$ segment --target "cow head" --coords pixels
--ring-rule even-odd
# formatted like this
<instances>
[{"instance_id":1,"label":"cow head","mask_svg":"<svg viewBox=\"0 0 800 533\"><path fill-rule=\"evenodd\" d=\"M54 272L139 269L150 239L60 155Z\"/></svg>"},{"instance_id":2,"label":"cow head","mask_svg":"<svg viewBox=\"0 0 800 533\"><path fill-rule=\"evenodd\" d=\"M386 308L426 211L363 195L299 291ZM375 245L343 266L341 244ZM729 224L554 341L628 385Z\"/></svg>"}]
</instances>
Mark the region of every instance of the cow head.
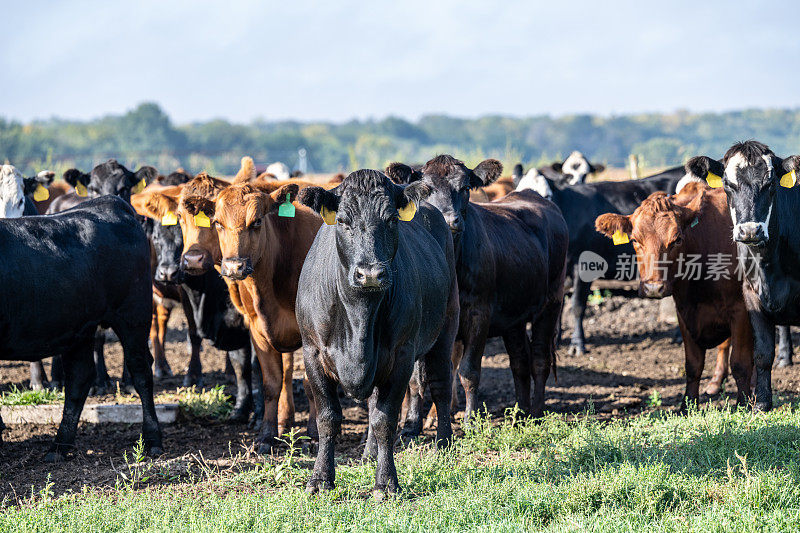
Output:
<instances>
[{"instance_id":1,"label":"cow head","mask_svg":"<svg viewBox=\"0 0 800 533\"><path fill-rule=\"evenodd\" d=\"M179 202L177 213L183 237L183 252L181 258L181 270L190 275L200 275L206 272L221 262L221 255L219 241L216 230L211 227L210 220L214 217L215 201L220 192L231 184L225 181L209 176L206 172L202 172L183 186Z\"/></svg>"},{"instance_id":2,"label":"cow head","mask_svg":"<svg viewBox=\"0 0 800 533\"><path fill-rule=\"evenodd\" d=\"M78 183L85 187L85 195L91 198L107 195L117 195L129 203L132 192L141 184L148 185L157 178L158 174L157 170L150 166L142 167L134 173L129 170L115 160L111 159L106 162L94 167L87 179L87 175L75 169L68 170L64 176L68 183L74 187L79 195L83 195Z\"/></svg>"},{"instance_id":3,"label":"cow head","mask_svg":"<svg viewBox=\"0 0 800 533\"><path fill-rule=\"evenodd\" d=\"M24 179L21 173L12 165L5 164L0 167L0 218L17 218L22 216L25 208L25 202Z\"/></svg>"},{"instance_id":4,"label":"cow head","mask_svg":"<svg viewBox=\"0 0 800 533\"><path fill-rule=\"evenodd\" d=\"M278 241L278 222L270 219L269 215L278 214L281 204L295 201L299 187L296 183L282 185L278 182L266 182L259 185L248 183L235 184L223 190L218 196L214 205L213 226L217 233L221 255L221 274L233 280L242 280L251 275L264 257L276 257L280 251L276 248Z\"/></svg>"},{"instance_id":5,"label":"cow head","mask_svg":"<svg viewBox=\"0 0 800 533\"><path fill-rule=\"evenodd\" d=\"M606 168L601 164L592 164L580 151L573 151L563 163L554 163L550 166L555 172L560 173L563 177L563 184L568 185L575 185L584 183L590 174L598 172L602 172Z\"/></svg>"},{"instance_id":6,"label":"cow head","mask_svg":"<svg viewBox=\"0 0 800 533\"><path fill-rule=\"evenodd\" d=\"M524 177L520 179L515 189L515 190L519 191L527 189L533 190L545 198L552 201L554 196L554 189L555 185L547 178L541 174L539 170L535 168L531 168Z\"/></svg>"},{"instance_id":7,"label":"cow head","mask_svg":"<svg viewBox=\"0 0 800 533\"><path fill-rule=\"evenodd\" d=\"M421 181L402 187L393 182L384 174L375 170L358 170L345 178L341 185L328 191L320 187L307 187L300 192L299 201L322 215L327 224L335 224L335 236L338 258L344 270L350 288L362 292L382 292L392 284L392 263L399 244L399 225L407 223L413 218L416 208L431 192L430 188Z\"/></svg>"},{"instance_id":8,"label":"cow head","mask_svg":"<svg viewBox=\"0 0 800 533\"><path fill-rule=\"evenodd\" d=\"M441 155L425 163L420 172L422 178L418 181L428 186L432 191L426 200L437 208L443 215L456 239L460 236L464 229L468 204L471 190L489 185L498 179L502 172L502 164L494 159L486 159L473 169L469 169L464 163L449 155ZM396 163L390 166L391 174L396 175L402 174L410 175L415 172L408 166Z\"/></svg>"},{"instance_id":9,"label":"cow head","mask_svg":"<svg viewBox=\"0 0 800 533\"><path fill-rule=\"evenodd\" d=\"M685 168L687 173L708 181L710 185L724 188L733 223L733 239L742 244L759 248L766 246L777 231L777 215L775 207L775 198L784 176L794 171L796 176L800 168L800 157L794 155L784 160L779 158L764 144L753 140L734 144L720 162L705 156L694 157L688 161ZM786 186L793 187L795 182L791 181Z\"/></svg>"},{"instance_id":10,"label":"cow head","mask_svg":"<svg viewBox=\"0 0 800 533\"><path fill-rule=\"evenodd\" d=\"M688 227L701 217L701 213L705 199L705 191L692 186L686 187L680 195L672 197L663 192L653 193L629 216L612 213L601 215L594 221L597 231L609 237L622 236L629 238L635 249L640 280L639 295L643 297L660 298L672 295L678 264L678 259L685 250L685 232Z\"/></svg>"},{"instance_id":11,"label":"cow head","mask_svg":"<svg viewBox=\"0 0 800 533\"><path fill-rule=\"evenodd\" d=\"M157 263L154 274L154 279L159 282L170 283L181 283L183 279L183 273L180 268L180 262L183 246L182 232L177 219L178 202L180 197L182 185L166 187L153 185L141 193L132 196L132 204L134 208L140 215L153 219L151 239L156 253Z\"/></svg>"},{"instance_id":12,"label":"cow head","mask_svg":"<svg viewBox=\"0 0 800 533\"><path fill-rule=\"evenodd\" d=\"M39 186L46 188L51 185L55 177L55 173L51 171L41 171L34 177L27 177L23 179L23 187L25 195L29 196L33 195Z\"/></svg>"}]
</instances>

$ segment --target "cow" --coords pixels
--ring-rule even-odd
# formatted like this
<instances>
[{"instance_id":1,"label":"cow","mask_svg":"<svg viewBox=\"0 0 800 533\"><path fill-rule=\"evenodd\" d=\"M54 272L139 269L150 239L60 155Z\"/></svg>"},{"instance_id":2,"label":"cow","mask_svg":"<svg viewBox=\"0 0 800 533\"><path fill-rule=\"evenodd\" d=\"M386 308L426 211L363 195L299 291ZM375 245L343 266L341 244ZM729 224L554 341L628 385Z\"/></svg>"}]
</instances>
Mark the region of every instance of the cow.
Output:
<instances>
[{"instance_id":1,"label":"cow","mask_svg":"<svg viewBox=\"0 0 800 533\"><path fill-rule=\"evenodd\" d=\"M34 197L34 193L40 187L45 190L52 181L53 173L48 171L41 172L35 177L24 177L13 165L5 164L0 166L0 218L15 218L32 215L41 214L37 207Z\"/></svg>"},{"instance_id":2,"label":"cow","mask_svg":"<svg viewBox=\"0 0 800 533\"><path fill-rule=\"evenodd\" d=\"M293 426L294 420L294 403L292 393L293 352L301 347L301 339L295 315L295 301L301 267L322 220L312 211L294 205L298 189L306 183L289 180L278 182L237 182L221 190L212 206L205 206L206 214L212 217L219 244L220 272L228 285L232 301L247 320L262 373L262 390L265 411L258 442L261 453L268 453L278 436ZM309 396L312 409L308 426L309 435L316 439L313 399Z\"/></svg>"},{"instance_id":3,"label":"cow","mask_svg":"<svg viewBox=\"0 0 800 533\"><path fill-rule=\"evenodd\" d=\"M478 409L478 391L483 353L487 337L502 336L509 356L518 405L525 413L538 417L543 415L545 384L555 360L555 346L562 303L568 239L567 226L558 208L532 191L517 192L491 203L470 203L470 190L492 184L502 172L502 166L497 160L487 159L472 170L450 155L440 155L424 164L419 182L432 189L427 201L441 212L453 235L461 314L453 362L466 393L465 421ZM398 162L387 167L388 176L398 178L411 172L411 168ZM532 324L532 339L525 333L528 322ZM534 383L533 404L530 389L531 377Z\"/></svg>"},{"instance_id":4,"label":"cow","mask_svg":"<svg viewBox=\"0 0 800 533\"><path fill-rule=\"evenodd\" d=\"M449 412L450 358L458 325L458 297L452 237L440 212L423 202L431 189L422 182L401 187L377 170L359 170L347 176L340 186L330 190L311 186L300 191L300 202L321 214L326 223L318 232L300 273L296 307L307 374L318 406L319 449L307 491L332 490L335 481L334 446L341 428L342 412L336 385L352 398L369 401L369 432L366 455L377 457L375 497L400 490L393 455L395 433L403 397L413 370L431 390L439 415L436 443L444 446L452 437Z\"/></svg>"},{"instance_id":5,"label":"cow","mask_svg":"<svg viewBox=\"0 0 800 533\"><path fill-rule=\"evenodd\" d=\"M605 165L590 163L586 157L579 151L574 151L561 163L554 163L550 165L539 168L538 171L545 176L559 185L564 186L571 186L585 183L587 178L590 174L599 173L605 171Z\"/></svg>"},{"instance_id":6,"label":"cow","mask_svg":"<svg viewBox=\"0 0 800 533\"><path fill-rule=\"evenodd\" d=\"M781 159L765 144L751 140L734 144L725 154L721 161L705 156L694 157L686 163L686 171L716 187L723 187L733 224L731 235L736 244L740 266L744 275L743 293L754 335L754 356L756 379L754 411L769 411L773 406L771 375L775 346L775 325L800 325L800 233L796 232L795 216L800 206L800 188L795 186L800 168L800 156L795 155Z\"/></svg>"},{"instance_id":7,"label":"cow","mask_svg":"<svg viewBox=\"0 0 800 533\"><path fill-rule=\"evenodd\" d=\"M583 319L592 281L601 277L607 279L627 279L631 277L631 269L634 250L630 244L616 245L595 231L594 219L605 213L630 214L652 193L659 191L673 191L683 174L677 175L670 172L636 180L589 183L566 187L561 187L535 169L531 169L520 182L517 190L531 189L556 204L560 209L569 227L569 249L567 257L567 271L572 277L571 311L574 323L570 351L580 356L585 353L585 336L583 326ZM581 270L580 257L587 252L591 252L593 258L603 260L607 268L602 272L588 272Z\"/></svg>"},{"instance_id":8,"label":"cow","mask_svg":"<svg viewBox=\"0 0 800 533\"><path fill-rule=\"evenodd\" d=\"M609 238L622 235L634 244L639 274L639 296L651 298L673 297L683 340L685 355L686 392L681 406L682 411L699 400L699 387L707 349L721 344L730 338L730 367L738 389L737 404L747 406L753 363L753 335L742 291L742 283L737 274L736 247L730 238L732 224L724 192L698 184L682 188L681 193L671 196L664 192L653 193L629 216L613 213L602 215L596 219L596 230ZM721 264L722 268L712 271L711 262L716 257L727 257L727 262ZM687 259L694 261L698 268L688 266ZM723 379L718 368L714 378Z\"/></svg>"},{"instance_id":9,"label":"cow","mask_svg":"<svg viewBox=\"0 0 800 533\"><path fill-rule=\"evenodd\" d=\"M0 359L34 361L57 354L63 354L65 379L65 397L63 417L54 442L44 459L49 462L62 461L74 444L79 416L95 376L92 353L97 327L110 327L119 338L123 348L125 363L143 406L143 442L152 455L162 454L162 438L153 400L152 357L146 343L151 319L150 252L147 239L131 207L115 196L92 200L60 215L45 217L24 217L0 222Z\"/></svg>"},{"instance_id":10,"label":"cow","mask_svg":"<svg viewBox=\"0 0 800 533\"><path fill-rule=\"evenodd\" d=\"M150 218L153 225L152 240L157 260L155 281L170 286L180 288L180 301L187 319L195 326L190 335L209 340L216 348L226 351L233 367L237 383L236 403L229 419L236 421L246 420L253 406L251 383L251 351L249 331L241 314L237 312L230 299L226 285L218 273L212 269L196 276L186 275L180 268L180 260L183 249L182 233L177 219L178 205L183 183L168 187L155 187L151 184L141 193L133 196L133 203L139 213ZM184 384L195 382L203 375L200 360L193 349Z\"/></svg>"}]
</instances>

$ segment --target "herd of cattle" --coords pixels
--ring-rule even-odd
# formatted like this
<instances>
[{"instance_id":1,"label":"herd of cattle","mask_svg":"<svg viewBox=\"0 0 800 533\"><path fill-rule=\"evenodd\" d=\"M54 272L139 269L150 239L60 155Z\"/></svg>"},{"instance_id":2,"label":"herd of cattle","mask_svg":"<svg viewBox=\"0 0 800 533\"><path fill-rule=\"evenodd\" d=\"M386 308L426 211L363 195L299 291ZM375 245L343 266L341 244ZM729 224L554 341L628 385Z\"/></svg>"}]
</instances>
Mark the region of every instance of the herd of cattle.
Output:
<instances>
[{"instance_id":1,"label":"herd of cattle","mask_svg":"<svg viewBox=\"0 0 800 533\"><path fill-rule=\"evenodd\" d=\"M719 345L717 369L708 390L717 393L729 366L738 388L738 403L760 410L772 408L771 372L778 326L780 364L791 364L790 325L800 325L800 233L793 222L800 205L800 155L780 159L765 144L751 141L734 144L720 161L701 155L680 167L637 181L585 183L587 176L602 169L576 151L562 163L502 177L502 164L491 158L472 168L445 154L417 167L394 162L385 171L359 170L318 187L302 179L257 172L248 156L233 181L179 170L164 177L147 165L133 173L113 159L85 173L71 168L58 183L50 171L27 179L9 164L0 173L0 359L31 361L31 386L47 385L41 359L54 356L49 382L66 387L63 418L46 461L62 461L74 444L79 416L89 392L107 392L111 384L102 354L107 329L113 330L124 351L124 383L135 388L143 406L143 440L150 454L162 454L162 440L153 400L153 379L172 374L163 347L170 310L180 305L187 319L190 360L184 384L202 384L201 339L226 352L238 383L233 419L259 421L258 443L264 453L294 424L293 352L302 347L305 366L304 388L310 404L308 434L320 443L308 490L332 489L334 482L334 441L341 427L340 391L369 405L369 426L364 456L377 458L376 491L399 490L392 451L403 402L408 406L402 432L410 437L422 432L424 397L429 390L437 422L437 445L452 439L451 415L458 407L457 381L466 394L465 421L478 407L481 361L487 338L502 337L508 354L519 408L536 418L544 413L546 380L554 368L565 289L571 284L571 310L574 320L571 351L585 353L583 319L591 282L581 275L580 255L591 251L611 266L603 276L613 278L627 253L638 268L640 297L674 297L686 356L686 403L697 400L706 350ZM688 279L680 273L682 257L691 254L704 263L724 253L734 258L717 275Z\"/></svg>"}]
</instances>

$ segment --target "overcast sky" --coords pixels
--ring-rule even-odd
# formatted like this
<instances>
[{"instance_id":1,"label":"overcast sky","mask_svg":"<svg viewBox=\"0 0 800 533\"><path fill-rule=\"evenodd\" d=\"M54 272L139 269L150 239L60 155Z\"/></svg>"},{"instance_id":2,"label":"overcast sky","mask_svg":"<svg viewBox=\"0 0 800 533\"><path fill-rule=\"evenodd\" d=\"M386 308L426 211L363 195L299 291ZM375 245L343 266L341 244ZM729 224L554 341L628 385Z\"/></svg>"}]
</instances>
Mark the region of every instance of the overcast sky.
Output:
<instances>
[{"instance_id":1,"label":"overcast sky","mask_svg":"<svg viewBox=\"0 0 800 533\"><path fill-rule=\"evenodd\" d=\"M426 113L442 113L471 117L494 113L518 116L588 112L606 115L646 111L705 110L800 106L800 2L649 1L529 1L473 2L464 0L291 2L230 1L167 1L103 2L4 2L0 40L0 116L26 121L54 116L84 119L123 112L143 101L157 101L177 123L221 117L242 123L257 119L342 120L393 115L414 119Z\"/></svg>"}]
</instances>

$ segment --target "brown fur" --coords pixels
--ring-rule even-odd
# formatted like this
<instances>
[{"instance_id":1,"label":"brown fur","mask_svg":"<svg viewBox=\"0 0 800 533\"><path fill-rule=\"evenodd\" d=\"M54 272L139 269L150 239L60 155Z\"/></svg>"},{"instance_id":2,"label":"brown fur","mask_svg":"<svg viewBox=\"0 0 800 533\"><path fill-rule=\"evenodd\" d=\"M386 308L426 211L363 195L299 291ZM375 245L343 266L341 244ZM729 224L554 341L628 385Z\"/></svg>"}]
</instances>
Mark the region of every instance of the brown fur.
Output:
<instances>
[{"instance_id":1,"label":"brown fur","mask_svg":"<svg viewBox=\"0 0 800 533\"><path fill-rule=\"evenodd\" d=\"M47 188L49 195L48 200L38 201L34 201L38 214L42 215L46 213L51 203L57 198L66 194L72 190L71 186L64 181L58 181L50 184Z\"/></svg>"},{"instance_id":2,"label":"brown fur","mask_svg":"<svg viewBox=\"0 0 800 533\"><path fill-rule=\"evenodd\" d=\"M486 201L493 201L505 196L514 190L514 185L511 177L506 176L500 178L494 183L478 190L483 192L486 198ZM478 192L477 190L472 192ZM475 201L479 201L476 198Z\"/></svg>"},{"instance_id":3,"label":"brown fur","mask_svg":"<svg viewBox=\"0 0 800 533\"><path fill-rule=\"evenodd\" d=\"M233 183L242 183L250 181L256 178L256 170L253 159L248 156L246 156L241 159L241 167L239 171L233 180Z\"/></svg>"}]
</instances>

